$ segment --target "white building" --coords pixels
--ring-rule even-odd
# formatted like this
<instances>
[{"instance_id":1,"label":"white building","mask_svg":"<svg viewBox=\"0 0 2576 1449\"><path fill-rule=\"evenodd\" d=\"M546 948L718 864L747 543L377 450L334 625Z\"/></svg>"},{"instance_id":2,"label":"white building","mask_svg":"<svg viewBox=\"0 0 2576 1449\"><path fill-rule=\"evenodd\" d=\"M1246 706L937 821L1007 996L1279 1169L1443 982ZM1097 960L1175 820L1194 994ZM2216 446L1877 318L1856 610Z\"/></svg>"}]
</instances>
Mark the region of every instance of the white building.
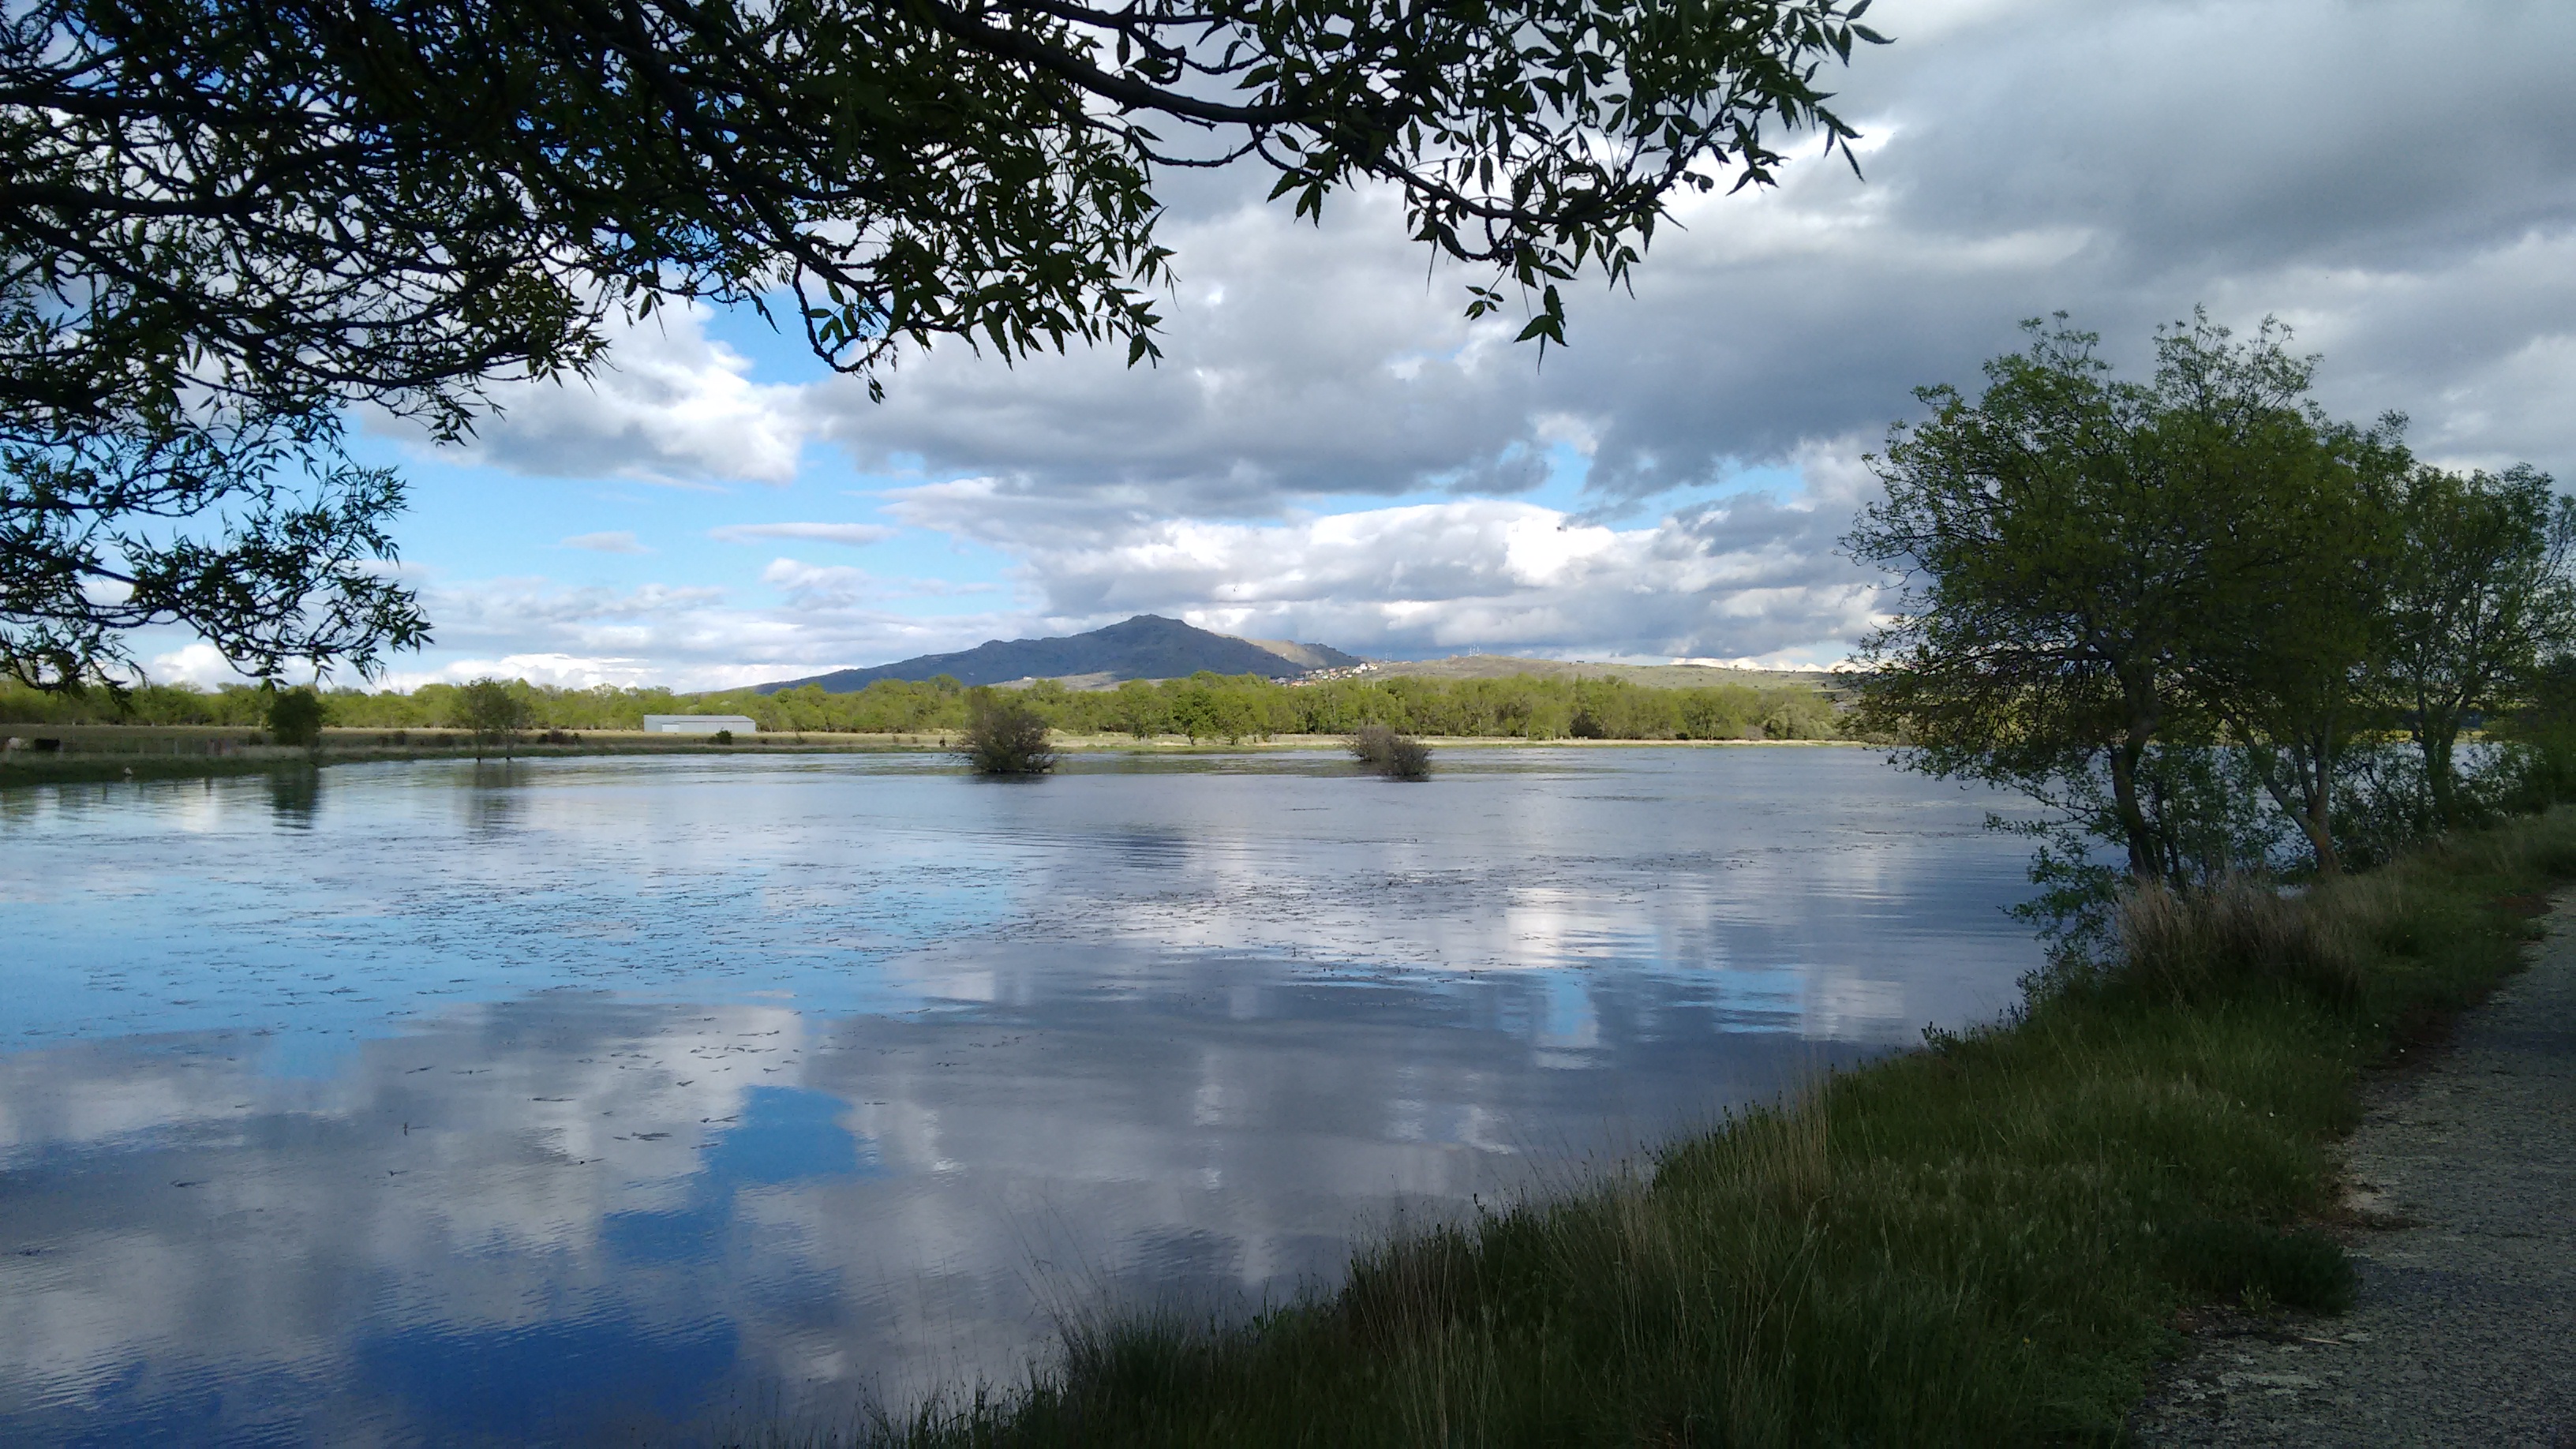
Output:
<instances>
[{"instance_id":1,"label":"white building","mask_svg":"<svg viewBox=\"0 0 2576 1449\"><path fill-rule=\"evenodd\" d=\"M744 735L757 733L757 724L752 718L736 715L664 715L648 714L643 717L643 728L646 732L684 734L712 734L722 730Z\"/></svg>"}]
</instances>

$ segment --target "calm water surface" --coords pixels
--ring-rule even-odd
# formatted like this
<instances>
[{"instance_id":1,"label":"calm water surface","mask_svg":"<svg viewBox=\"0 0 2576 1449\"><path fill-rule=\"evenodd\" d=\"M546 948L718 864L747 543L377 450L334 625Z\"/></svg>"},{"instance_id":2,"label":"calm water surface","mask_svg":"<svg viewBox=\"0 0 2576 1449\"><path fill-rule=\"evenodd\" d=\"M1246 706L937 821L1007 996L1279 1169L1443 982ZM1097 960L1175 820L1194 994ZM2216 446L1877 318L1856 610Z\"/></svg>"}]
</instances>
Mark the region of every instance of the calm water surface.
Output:
<instances>
[{"instance_id":1,"label":"calm water surface","mask_svg":"<svg viewBox=\"0 0 2576 1449\"><path fill-rule=\"evenodd\" d=\"M317 1444L697 1441L764 1414L829 1425L870 1395L900 1403L944 1383L1022 1378L1063 1312L1110 1304L1233 1313L1332 1279L1355 1238L1575 1177L1818 1070L2002 1008L2038 953L1999 908L2023 895L2020 846L1978 828L1991 800L1895 772L1866 750L1451 750L1425 786L1360 779L1322 757L1079 761L1055 780L1004 786L907 756L338 766L299 786L254 779L13 790L0 798L0 1442Z\"/></svg>"}]
</instances>

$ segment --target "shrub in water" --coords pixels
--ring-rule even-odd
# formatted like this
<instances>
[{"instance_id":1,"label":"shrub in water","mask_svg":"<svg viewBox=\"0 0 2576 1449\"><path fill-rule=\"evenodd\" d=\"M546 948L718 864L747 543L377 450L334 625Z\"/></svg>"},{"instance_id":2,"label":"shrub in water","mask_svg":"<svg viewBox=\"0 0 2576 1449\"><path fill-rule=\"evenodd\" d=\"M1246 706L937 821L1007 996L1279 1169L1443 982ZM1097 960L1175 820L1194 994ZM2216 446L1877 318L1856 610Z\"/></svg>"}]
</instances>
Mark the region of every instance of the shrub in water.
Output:
<instances>
[{"instance_id":1,"label":"shrub in water","mask_svg":"<svg viewBox=\"0 0 2576 1449\"><path fill-rule=\"evenodd\" d=\"M1035 776L1053 771L1058 759L1048 742L1049 726L1042 716L1024 704L981 699L971 705L968 723L958 748L977 774L993 776Z\"/></svg>"},{"instance_id":2,"label":"shrub in water","mask_svg":"<svg viewBox=\"0 0 2576 1449\"><path fill-rule=\"evenodd\" d=\"M1348 740L1348 746L1355 759L1374 772L1388 778L1406 780L1422 780L1428 778L1431 750L1424 742L1384 725L1365 726Z\"/></svg>"}]
</instances>

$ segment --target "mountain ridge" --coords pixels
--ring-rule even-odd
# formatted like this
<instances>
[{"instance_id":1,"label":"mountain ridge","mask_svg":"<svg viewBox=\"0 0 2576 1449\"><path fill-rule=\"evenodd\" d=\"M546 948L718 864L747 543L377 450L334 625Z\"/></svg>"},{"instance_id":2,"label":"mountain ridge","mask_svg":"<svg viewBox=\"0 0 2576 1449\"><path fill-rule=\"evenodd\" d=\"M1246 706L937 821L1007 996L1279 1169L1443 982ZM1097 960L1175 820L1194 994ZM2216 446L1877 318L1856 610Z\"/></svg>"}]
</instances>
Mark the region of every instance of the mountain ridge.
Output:
<instances>
[{"instance_id":1,"label":"mountain ridge","mask_svg":"<svg viewBox=\"0 0 2576 1449\"><path fill-rule=\"evenodd\" d=\"M1181 677L1204 670L1233 675L1248 673L1287 679L1321 667L1344 667L1362 662L1358 657L1319 644L1248 640L1197 628L1179 620L1142 614L1086 633L1040 639L992 640L968 650L918 656L879 666L847 669L753 686L755 693L768 694L813 684L830 693L851 693L879 680L925 681L945 674L970 687L1079 675L1153 679Z\"/></svg>"}]
</instances>

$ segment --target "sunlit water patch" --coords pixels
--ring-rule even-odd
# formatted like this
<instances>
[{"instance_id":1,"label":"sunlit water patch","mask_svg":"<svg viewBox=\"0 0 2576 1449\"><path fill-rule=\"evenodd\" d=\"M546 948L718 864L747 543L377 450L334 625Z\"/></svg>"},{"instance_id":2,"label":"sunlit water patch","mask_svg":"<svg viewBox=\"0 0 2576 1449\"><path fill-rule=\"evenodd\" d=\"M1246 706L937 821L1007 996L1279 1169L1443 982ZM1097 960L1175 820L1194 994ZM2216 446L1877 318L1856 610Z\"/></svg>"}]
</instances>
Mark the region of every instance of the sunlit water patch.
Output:
<instances>
[{"instance_id":1,"label":"sunlit water patch","mask_svg":"<svg viewBox=\"0 0 2576 1449\"><path fill-rule=\"evenodd\" d=\"M0 1441L134 1443L692 1442L753 1416L845 1421L855 1403L1024 1374L1062 1314L1118 1304L1228 1313L1331 1280L1355 1239L1573 1177L1820 1070L2001 1009L2037 951L2000 908L2024 895L2017 844L1979 829L1990 800L1901 774L1859 749L1450 751L1428 785L1360 779L1319 756L1086 761L1038 784L979 783L938 762L895 756L337 766L315 778L47 788L0 794Z\"/></svg>"}]
</instances>

